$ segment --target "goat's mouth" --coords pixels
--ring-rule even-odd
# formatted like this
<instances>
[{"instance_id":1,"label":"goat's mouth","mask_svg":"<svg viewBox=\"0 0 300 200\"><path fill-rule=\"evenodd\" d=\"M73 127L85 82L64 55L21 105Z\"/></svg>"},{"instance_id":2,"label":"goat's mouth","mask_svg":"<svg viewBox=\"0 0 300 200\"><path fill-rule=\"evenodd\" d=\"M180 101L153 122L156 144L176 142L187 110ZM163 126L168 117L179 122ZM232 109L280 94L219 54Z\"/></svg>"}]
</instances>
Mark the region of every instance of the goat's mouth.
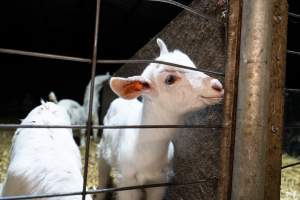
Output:
<instances>
[{"instance_id":1,"label":"goat's mouth","mask_svg":"<svg viewBox=\"0 0 300 200\"><path fill-rule=\"evenodd\" d=\"M207 99L218 100L222 100L223 98L223 96L219 97L221 96L201 96L203 95L199 96L203 99Z\"/></svg>"}]
</instances>

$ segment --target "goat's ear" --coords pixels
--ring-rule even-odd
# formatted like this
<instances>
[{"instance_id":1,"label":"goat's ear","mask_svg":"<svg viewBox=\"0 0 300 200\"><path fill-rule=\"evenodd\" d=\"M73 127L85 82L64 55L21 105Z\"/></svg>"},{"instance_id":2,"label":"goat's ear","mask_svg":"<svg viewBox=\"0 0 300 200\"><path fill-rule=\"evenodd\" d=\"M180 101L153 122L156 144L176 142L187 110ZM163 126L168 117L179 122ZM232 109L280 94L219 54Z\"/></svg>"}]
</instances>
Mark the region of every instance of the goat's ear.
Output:
<instances>
[{"instance_id":1,"label":"goat's ear","mask_svg":"<svg viewBox=\"0 0 300 200\"><path fill-rule=\"evenodd\" d=\"M169 52L167 47L163 40L162 40L159 38L157 38L157 43L160 49L160 55L161 55L165 54Z\"/></svg>"},{"instance_id":2,"label":"goat's ear","mask_svg":"<svg viewBox=\"0 0 300 200\"><path fill-rule=\"evenodd\" d=\"M126 78L114 77L110 79L110 86L113 91L119 96L125 99L133 99L138 97L141 96L142 93L148 90L150 90L150 84L147 80L140 76L134 76L132 77Z\"/></svg>"},{"instance_id":3,"label":"goat's ear","mask_svg":"<svg viewBox=\"0 0 300 200\"><path fill-rule=\"evenodd\" d=\"M42 105L46 104L46 103L41 97L40 101Z\"/></svg>"}]
</instances>

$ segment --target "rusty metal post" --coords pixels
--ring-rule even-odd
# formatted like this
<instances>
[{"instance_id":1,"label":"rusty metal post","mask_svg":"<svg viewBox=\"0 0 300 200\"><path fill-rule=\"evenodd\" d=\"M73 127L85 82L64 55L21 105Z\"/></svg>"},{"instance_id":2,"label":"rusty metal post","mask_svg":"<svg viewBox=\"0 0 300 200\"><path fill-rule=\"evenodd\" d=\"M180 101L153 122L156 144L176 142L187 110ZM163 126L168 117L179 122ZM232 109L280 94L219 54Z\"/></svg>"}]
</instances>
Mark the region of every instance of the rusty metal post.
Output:
<instances>
[{"instance_id":1,"label":"rusty metal post","mask_svg":"<svg viewBox=\"0 0 300 200\"><path fill-rule=\"evenodd\" d=\"M235 200L246 199L251 199L260 200L264 199L265 191L265 186L266 172L265 167L268 133L269 100L270 96L271 55L272 51L272 34L273 30L272 26L273 0L249 0L243 2L241 39L238 90L236 124L236 129L234 155L231 199Z\"/></svg>"},{"instance_id":2,"label":"rusty metal post","mask_svg":"<svg viewBox=\"0 0 300 200\"><path fill-rule=\"evenodd\" d=\"M228 6L227 39L227 59L225 71L225 77L224 81L225 85L224 108L223 107L224 119L224 129L221 143L220 158L220 179L218 185L218 200L229 200L231 193L232 169L233 155L233 151L235 131L236 113L238 71L240 51L240 44L241 24L242 0L230 0Z\"/></svg>"}]
</instances>

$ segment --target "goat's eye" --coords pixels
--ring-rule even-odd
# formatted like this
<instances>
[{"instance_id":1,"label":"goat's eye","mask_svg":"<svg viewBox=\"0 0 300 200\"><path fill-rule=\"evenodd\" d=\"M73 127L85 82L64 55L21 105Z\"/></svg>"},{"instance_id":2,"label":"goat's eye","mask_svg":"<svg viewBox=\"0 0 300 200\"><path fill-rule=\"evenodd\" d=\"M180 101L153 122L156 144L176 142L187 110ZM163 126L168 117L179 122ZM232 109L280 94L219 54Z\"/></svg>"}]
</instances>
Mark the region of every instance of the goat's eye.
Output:
<instances>
[{"instance_id":1,"label":"goat's eye","mask_svg":"<svg viewBox=\"0 0 300 200\"><path fill-rule=\"evenodd\" d=\"M170 85L174 83L175 83L176 79L177 79L176 76L172 75L168 75L165 80L165 84Z\"/></svg>"}]
</instances>

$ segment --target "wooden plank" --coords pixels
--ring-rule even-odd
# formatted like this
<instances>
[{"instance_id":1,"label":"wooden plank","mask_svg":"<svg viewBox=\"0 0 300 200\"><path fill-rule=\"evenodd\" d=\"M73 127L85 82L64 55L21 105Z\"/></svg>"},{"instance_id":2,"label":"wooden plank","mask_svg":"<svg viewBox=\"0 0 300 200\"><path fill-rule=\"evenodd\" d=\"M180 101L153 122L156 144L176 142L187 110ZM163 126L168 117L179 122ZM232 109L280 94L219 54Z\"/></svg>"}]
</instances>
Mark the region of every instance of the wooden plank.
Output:
<instances>
[{"instance_id":1,"label":"wooden plank","mask_svg":"<svg viewBox=\"0 0 300 200\"><path fill-rule=\"evenodd\" d=\"M242 0L229 0L228 10L227 35L227 60L225 70L225 77L224 81L225 87L225 91L223 113L224 118L223 122L225 126L222 136L221 142L220 159L220 178L218 188L218 200L229 200L231 195L232 166L233 158L233 153L235 130L236 111L237 101L238 70L239 64L240 42L241 24Z\"/></svg>"},{"instance_id":2,"label":"wooden plank","mask_svg":"<svg viewBox=\"0 0 300 200\"><path fill-rule=\"evenodd\" d=\"M284 116L284 95L285 75L286 55L287 35L288 13L288 5L286 0L273 0L273 13L272 24L273 28L272 49L272 60L270 72L271 76L270 80L271 82L270 86L269 107L268 141L266 157L266 169L265 192L265 199L280 200L281 165L282 147L282 140Z\"/></svg>"}]
</instances>

